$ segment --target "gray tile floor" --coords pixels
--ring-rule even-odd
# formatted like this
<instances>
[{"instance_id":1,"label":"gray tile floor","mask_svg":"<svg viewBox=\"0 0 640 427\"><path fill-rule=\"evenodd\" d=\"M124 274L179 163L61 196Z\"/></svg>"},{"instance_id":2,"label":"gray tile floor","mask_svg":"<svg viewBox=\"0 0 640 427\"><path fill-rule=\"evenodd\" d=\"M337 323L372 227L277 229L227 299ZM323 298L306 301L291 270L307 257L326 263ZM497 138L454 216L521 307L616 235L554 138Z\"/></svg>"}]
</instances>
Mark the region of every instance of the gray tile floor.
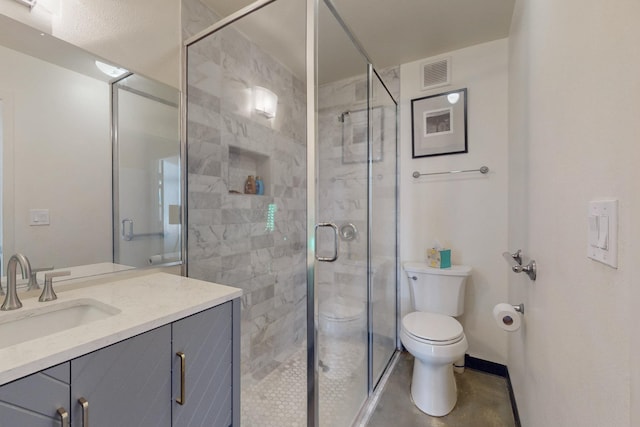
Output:
<instances>
[{"instance_id":1,"label":"gray tile floor","mask_svg":"<svg viewBox=\"0 0 640 427\"><path fill-rule=\"evenodd\" d=\"M432 417L421 412L412 402L410 398L410 387L413 363L413 358L408 352L403 352L383 391L376 407L367 425L369 427L413 427L417 426L438 427L516 427L510 401L507 382L505 378L472 370L467 368L463 374L455 374L458 388L458 400L455 408L451 413L443 417Z\"/></svg>"}]
</instances>

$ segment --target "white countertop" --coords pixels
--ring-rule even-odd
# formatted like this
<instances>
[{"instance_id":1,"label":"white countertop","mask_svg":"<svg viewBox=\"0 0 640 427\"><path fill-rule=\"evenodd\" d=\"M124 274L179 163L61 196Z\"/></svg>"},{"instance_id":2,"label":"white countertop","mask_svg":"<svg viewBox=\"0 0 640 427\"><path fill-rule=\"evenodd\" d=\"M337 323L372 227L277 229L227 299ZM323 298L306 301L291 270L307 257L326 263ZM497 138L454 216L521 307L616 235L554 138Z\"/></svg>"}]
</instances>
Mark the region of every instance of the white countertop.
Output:
<instances>
[{"instance_id":1,"label":"white countertop","mask_svg":"<svg viewBox=\"0 0 640 427\"><path fill-rule=\"evenodd\" d=\"M95 321L74 328L3 348L0 342L0 385L39 371L123 340L223 303L240 296L242 291L236 288L164 273L155 273L147 275L123 279L66 291L59 291L57 301L41 303L37 297L21 299L23 307L17 310L0 313L0 328L4 320L26 310L35 309L80 299L92 299L120 310L120 312L105 319Z\"/></svg>"}]
</instances>

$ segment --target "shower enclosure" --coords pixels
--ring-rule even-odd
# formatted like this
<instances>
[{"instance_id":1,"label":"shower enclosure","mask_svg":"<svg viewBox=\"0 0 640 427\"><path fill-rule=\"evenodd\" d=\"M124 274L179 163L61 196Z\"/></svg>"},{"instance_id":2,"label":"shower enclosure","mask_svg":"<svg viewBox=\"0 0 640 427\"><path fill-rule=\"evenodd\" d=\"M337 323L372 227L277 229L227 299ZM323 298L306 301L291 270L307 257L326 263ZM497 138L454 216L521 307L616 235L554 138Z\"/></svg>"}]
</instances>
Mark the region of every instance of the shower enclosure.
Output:
<instances>
[{"instance_id":1,"label":"shower enclosure","mask_svg":"<svg viewBox=\"0 0 640 427\"><path fill-rule=\"evenodd\" d=\"M396 349L397 262L396 245L397 183L396 104L388 88L397 83L397 70L377 72L330 2L304 2L297 0L260 1L227 17L217 17L192 0L182 13L195 20L208 14L218 22L186 40L185 65L188 218L187 259L188 276L242 288L241 362L243 426L350 426L359 417ZM259 176L264 184L264 194L252 194L247 182Z\"/></svg>"}]
</instances>

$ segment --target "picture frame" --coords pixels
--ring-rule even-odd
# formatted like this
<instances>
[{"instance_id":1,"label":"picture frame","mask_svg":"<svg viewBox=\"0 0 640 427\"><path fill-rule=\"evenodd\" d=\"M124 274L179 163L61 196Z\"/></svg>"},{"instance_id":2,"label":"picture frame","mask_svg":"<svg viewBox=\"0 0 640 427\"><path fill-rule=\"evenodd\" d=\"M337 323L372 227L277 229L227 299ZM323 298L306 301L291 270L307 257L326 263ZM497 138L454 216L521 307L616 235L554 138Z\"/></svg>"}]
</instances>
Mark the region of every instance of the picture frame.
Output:
<instances>
[{"instance_id":1,"label":"picture frame","mask_svg":"<svg viewBox=\"0 0 640 427\"><path fill-rule=\"evenodd\" d=\"M367 108L358 110L343 112L339 117L342 127L342 164L363 163L367 162L368 150ZM372 127L372 162L379 162L383 160L384 111L381 106L371 108L373 126Z\"/></svg>"},{"instance_id":2,"label":"picture frame","mask_svg":"<svg viewBox=\"0 0 640 427\"><path fill-rule=\"evenodd\" d=\"M412 134L412 158L468 153L467 136L467 88L454 90L411 100Z\"/></svg>"}]
</instances>

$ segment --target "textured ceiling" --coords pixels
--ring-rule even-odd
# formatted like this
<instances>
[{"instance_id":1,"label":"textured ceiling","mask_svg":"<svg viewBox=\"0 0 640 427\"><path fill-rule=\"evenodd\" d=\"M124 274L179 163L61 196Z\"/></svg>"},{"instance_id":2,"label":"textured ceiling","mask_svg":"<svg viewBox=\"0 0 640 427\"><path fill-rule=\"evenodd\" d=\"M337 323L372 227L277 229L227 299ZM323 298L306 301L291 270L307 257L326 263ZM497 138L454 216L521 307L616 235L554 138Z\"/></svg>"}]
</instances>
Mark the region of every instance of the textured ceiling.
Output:
<instances>
[{"instance_id":1,"label":"textured ceiling","mask_svg":"<svg viewBox=\"0 0 640 427\"><path fill-rule=\"evenodd\" d=\"M514 0L332 0L336 9L377 68L383 68L408 62L508 36ZM278 0L246 19L240 20L237 25L240 30L300 76L304 73L305 0ZM325 5L320 0L319 40L320 58L319 62L321 81L332 81L362 72L360 67L361 61L354 61L352 57L353 47L330 16ZM221 16L226 16L250 4L254 0L201 0Z\"/></svg>"}]
</instances>

